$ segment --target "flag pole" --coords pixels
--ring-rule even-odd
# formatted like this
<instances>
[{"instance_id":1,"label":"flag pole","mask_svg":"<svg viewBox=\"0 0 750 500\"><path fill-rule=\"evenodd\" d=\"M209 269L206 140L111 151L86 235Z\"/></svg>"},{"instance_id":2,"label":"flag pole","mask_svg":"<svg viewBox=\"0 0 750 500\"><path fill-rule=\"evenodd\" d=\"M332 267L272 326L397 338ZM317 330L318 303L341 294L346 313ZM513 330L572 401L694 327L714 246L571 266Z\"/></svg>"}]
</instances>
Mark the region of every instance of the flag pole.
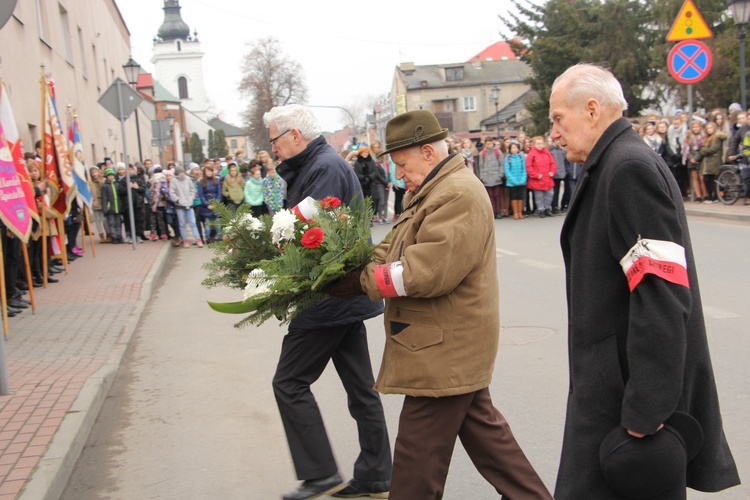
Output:
<instances>
[{"instance_id":1,"label":"flag pole","mask_svg":"<svg viewBox=\"0 0 750 500\"><path fill-rule=\"evenodd\" d=\"M0 300L2 307L2 311L3 327L4 335L7 336L9 332L7 308L6 278L5 273L5 266L0 266ZM2 248L2 245L0 245L0 262L4 262L4 256Z\"/></svg>"},{"instance_id":2,"label":"flag pole","mask_svg":"<svg viewBox=\"0 0 750 500\"><path fill-rule=\"evenodd\" d=\"M67 255L67 250L66 235L64 229L64 222L62 214L58 214L57 218L57 222L58 234L60 242L60 246L61 258L66 275L69 274L69 269Z\"/></svg>"},{"instance_id":3,"label":"flag pole","mask_svg":"<svg viewBox=\"0 0 750 500\"><path fill-rule=\"evenodd\" d=\"M82 227L85 220L85 224L89 230L89 237L92 251L92 255L95 259L96 255L94 240L93 231L91 224L88 206L84 203L84 221L82 221ZM83 231L82 240L83 249L85 252L85 231Z\"/></svg>"},{"instance_id":4,"label":"flag pole","mask_svg":"<svg viewBox=\"0 0 750 500\"><path fill-rule=\"evenodd\" d=\"M5 339L9 332L7 309L7 299L5 285L5 271L4 266L0 266L0 294L2 302L2 319L4 335L0 336L0 396L10 395L10 391L9 387L5 346ZM2 250L2 245L0 245L0 262L4 261Z\"/></svg>"},{"instance_id":5,"label":"flag pole","mask_svg":"<svg viewBox=\"0 0 750 500\"><path fill-rule=\"evenodd\" d=\"M45 64L41 64L41 76L40 80L41 86L41 125L42 133L40 158L41 162L40 169L42 181L46 181L47 174L46 169L46 149L45 151L46 140L45 136L46 132L46 99L46 81L44 73ZM48 283L48 242L47 231L48 221L46 215L46 209L45 198L48 188L46 188L42 194L41 212L42 236L42 260L43 282L43 287L46 288Z\"/></svg>"},{"instance_id":6,"label":"flag pole","mask_svg":"<svg viewBox=\"0 0 750 500\"><path fill-rule=\"evenodd\" d=\"M90 206L83 202L84 218L82 221L82 250L85 250L85 227L88 227L89 231L89 238L92 250L92 255L95 259L96 255L94 240L94 236L93 229L91 225L90 210ZM79 137L81 134L77 122L77 116L73 114L74 124L74 130L78 131ZM83 180L89 181L89 170L84 166L84 172L87 177ZM82 142L82 136L81 138L81 144Z\"/></svg>"},{"instance_id":7,"label":"flag pole","mask_svg":"<svg viewBox=\"0 0 750 500\"><path fill-rule=\"evenodd\" d=\"M32 275L31 276L30 261L28 251L28 245L22 243L22 250L25 266L29 297L32 313L35 313L36 308L34 286Z\"/></svg>"}]
</instances>

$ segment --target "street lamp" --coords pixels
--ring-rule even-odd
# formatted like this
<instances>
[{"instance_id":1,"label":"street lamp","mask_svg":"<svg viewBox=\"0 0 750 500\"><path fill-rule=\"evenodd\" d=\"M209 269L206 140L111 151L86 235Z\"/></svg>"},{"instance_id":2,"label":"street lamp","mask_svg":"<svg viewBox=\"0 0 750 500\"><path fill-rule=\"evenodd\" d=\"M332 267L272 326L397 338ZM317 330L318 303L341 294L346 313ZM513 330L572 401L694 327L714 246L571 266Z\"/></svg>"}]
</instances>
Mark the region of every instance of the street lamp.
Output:
<instances>
[{"instance_id":1,"label":"street lamp","mask_svg":"<svg viewBox=\"0 0 750 500\"><path fill-rule=\"evenodd\" d=\"M496 84L492 89L490 96L490 100L494 102L495 109L496 129L496 135L499 139L499 116L498 112L499 96L501 90Z\"/></svg>"},{"instance_id":2,"label":"street lamp","mask_svg":"<svg viewBox=\"0 0 750 500\"><path fill-rule=\"evenodd\" d=\"M747 110L746 93L745 47L746 31L746 26L750 20L750 0L732 0L730 3L734 22L738 29L737 36L739 43L740 86L741 98L741 103L743 110Z\"/></svg>"},{"instance_id":3,"label":"street lamp","mask_svg":"<svg viewBox=\"0 0 750 500\"><path fill-rule=\"evenodd\" d=\"M172 161L177 165L177 160L175 152L174 133L174 128L175 118L171 113L167 115L167 121L169 128L169 140L171 143L171 153Z\"/></svg>"},{"instance_id":4,"label":"street lamp","mask_svg":"<svg viewBox=\"0 0 750 500\"><path fill-rule=\"evenodd\" d=\"M131 56L127 62L123 67L128 82L135 90L140 73L141 67ZM139 160L143 160L140 131L137 108L135 109L135 115L137 135L137 139L139 154Z\"/></svg>"}]
</instances>

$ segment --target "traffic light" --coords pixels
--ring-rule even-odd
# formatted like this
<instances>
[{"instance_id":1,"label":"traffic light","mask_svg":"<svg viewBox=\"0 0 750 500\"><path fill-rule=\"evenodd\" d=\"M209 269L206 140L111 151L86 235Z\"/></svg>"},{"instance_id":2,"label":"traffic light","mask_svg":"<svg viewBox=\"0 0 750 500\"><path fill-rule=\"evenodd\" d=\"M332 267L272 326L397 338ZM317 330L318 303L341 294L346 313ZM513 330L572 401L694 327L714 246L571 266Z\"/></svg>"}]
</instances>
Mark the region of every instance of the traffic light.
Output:
<instances>
[{"instance_id":1,"label":"traffic light","mask_svg":"<svg viewBox=\"0 0 750 500\"><path fill-rule=\"evenodd\" d=\"M351 149L354 150L358 150L358 145L357 138L356 136L352 136L351 139Z\"/></svg>"}]
</instances>

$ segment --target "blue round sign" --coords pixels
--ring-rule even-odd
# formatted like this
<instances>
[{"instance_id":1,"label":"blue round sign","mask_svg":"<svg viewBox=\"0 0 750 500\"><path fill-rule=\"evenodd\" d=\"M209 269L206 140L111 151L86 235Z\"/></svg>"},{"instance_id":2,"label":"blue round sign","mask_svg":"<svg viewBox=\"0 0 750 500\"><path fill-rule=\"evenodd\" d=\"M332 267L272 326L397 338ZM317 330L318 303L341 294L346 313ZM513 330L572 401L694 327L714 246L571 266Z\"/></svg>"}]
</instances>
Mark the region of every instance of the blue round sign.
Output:
<instances>
[{"instance_id":1,"label":"blue round sign","mask_svg":"<svg viewBox=\"0 0 750 500\"><path fill-rule=\"evenodd\" d=\"M679 43L673 47L669 54L667 63L670 74L679 82L685 84L691 84L699 82L707 75L711 68L712 64L712 55L709 48L702 42L697 40L686 40Z\"/></svg>"}]
</instances>

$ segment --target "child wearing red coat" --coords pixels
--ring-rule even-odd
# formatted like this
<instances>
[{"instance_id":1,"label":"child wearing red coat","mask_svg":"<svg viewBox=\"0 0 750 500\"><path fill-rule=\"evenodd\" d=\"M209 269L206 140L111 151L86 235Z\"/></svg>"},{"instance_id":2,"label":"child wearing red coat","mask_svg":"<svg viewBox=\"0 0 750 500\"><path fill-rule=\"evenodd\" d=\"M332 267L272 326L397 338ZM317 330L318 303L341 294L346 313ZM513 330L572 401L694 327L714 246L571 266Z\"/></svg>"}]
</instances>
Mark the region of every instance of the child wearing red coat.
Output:
<instances>
[{"instance_id":1,"label":"child wearing red coat","mask_svg":"<svg viewBox=\"0 0 750 500\"><path fill-rule=\"evenodd\" d=\"M533 192L537 215L542 218L548 216L552 216L552 204L554 189L554 176L557 169L555 160L551 153L545 146L544 137L538 136L532 139L532 147L529 152L526 159L526 166L528 177L527 184L527 188Z\"/></svg>"}]
</instances>

